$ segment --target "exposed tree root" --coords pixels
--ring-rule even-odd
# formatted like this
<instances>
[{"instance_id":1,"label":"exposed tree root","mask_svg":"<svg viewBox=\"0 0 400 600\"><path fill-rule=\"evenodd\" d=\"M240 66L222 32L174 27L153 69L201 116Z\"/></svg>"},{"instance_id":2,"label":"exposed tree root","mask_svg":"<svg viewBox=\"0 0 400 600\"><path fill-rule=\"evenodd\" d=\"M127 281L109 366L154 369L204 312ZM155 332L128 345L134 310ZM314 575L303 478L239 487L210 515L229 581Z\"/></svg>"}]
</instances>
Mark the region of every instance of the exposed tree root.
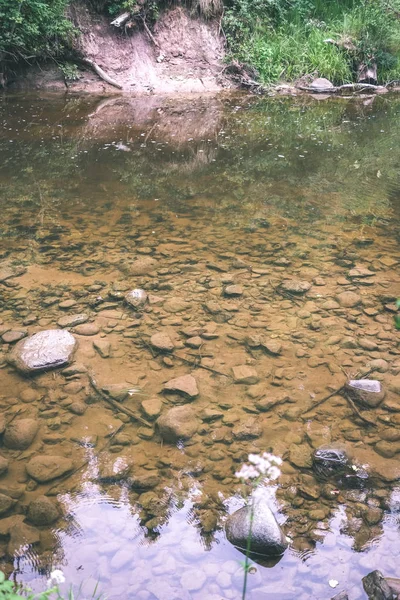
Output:
<instances>
[{"instance_id":1,"label":"exposed tree root","mask_svg":"<svg viewBox=\"0 0 400 600\"><path fill-rule=\"evenodd\" d=\"M121 85L104 72L99 65L92 60L87 58L83 58L79 61L86 65L90 67L100 78L110 85L111 85L121 90L123 86Z\"/></svg>"}]
</instances>

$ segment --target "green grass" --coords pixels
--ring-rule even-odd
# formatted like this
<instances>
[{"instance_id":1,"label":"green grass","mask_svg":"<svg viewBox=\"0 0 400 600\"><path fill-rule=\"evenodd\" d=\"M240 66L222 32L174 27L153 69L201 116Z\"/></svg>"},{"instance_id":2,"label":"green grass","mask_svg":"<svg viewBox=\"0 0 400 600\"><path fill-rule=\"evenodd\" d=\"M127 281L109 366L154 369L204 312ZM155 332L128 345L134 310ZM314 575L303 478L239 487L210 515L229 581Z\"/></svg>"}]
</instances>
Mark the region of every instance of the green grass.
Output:
<instances>
[{"instance_id":1,"label":"green grass","mask_svg":"<svg viewBox=\"0 0 400 600\"><path fill-rule=\"evenodd\" d=\"M357 80L357 66L361 63L370 64L375 61L378 67L378 80L383 83L400 78L400 0L338 0L334 1L310 0L294 0L289 4L279 0L264 3L260 0L233 0L233 4L227 9L224 23L232 58L250 64L256 68L262 82L293 81L305 75L324 76L337 85ZM325 39L332 39L338 42L339 46L327 43Z\"/></svg>"}]
</instances>

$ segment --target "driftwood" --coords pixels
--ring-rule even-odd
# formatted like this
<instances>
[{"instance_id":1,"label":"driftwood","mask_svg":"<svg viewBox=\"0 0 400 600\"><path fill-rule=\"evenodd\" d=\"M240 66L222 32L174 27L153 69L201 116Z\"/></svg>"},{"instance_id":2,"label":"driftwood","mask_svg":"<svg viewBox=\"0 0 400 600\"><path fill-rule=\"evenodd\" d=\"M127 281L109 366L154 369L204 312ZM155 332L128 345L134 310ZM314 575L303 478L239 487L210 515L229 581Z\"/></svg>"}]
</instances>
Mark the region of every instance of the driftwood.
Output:
<instances>
[{"instance_id":1,"label":"driftwood","mask_svg":"<svg viewBox=\"0 0 400 600\"><path fill-rule=\"evenodd\" d=\"M121 14L113 20L110 24L118 28L122 26L130 19L131 15L130 11Z\"/></svg>"},{"instance_id":2,"label":"driftwood","mask_svg":"<svg viewBox=\"0 0 400 600\"><path fill-rule=\"evenodd\" d=\"M122 89L122 86L104 72L99 66L99 65L92 60L87 58L84 58L80 60L84 64L88 66L103 80L109 84L119 89Z\"/></svg>"},{"instance_id":3,"label":"driftwood","mask_svg":"<svg viewBox=\"0 0 400 600\"><path fill-rule=\"evenodd\" d=\"M353 83L349 84L345 84L340 86L336 86L321 88L313 88L312 86L308 86L298 85L297 89L311 93L318 94L339 94L342 92L356 92L360 93L379 92L383 91L387 89L385 86L382 86L365 83Z\"/></svg>"}]
</instances>

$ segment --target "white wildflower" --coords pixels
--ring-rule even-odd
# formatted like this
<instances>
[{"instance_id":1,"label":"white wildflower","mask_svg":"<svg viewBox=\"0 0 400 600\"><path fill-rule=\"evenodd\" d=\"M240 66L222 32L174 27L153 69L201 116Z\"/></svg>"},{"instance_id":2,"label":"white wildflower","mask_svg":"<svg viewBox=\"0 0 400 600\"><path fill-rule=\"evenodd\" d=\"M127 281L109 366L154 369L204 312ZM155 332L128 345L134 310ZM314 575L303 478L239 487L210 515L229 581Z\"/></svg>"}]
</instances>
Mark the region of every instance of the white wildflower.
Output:
<instances>
[{"instance_id":1,"label":"white wildflower","mask_svg":"<svg viewBox=\"0 0 400 600\"><path fill-rule=\"evenodd\" d=\"M63 573L60 569L55 569L50 573L50 577L47 582L47 587L51 587L55 585L57 586L65 582L66 580Z\"/></svg>"},{"instance_id":2,"label":"white wildflower","mask_svg":"<svg viewBox=\"0 0 400 600\"><path fill-rule=\"evenodd\" d=\"M236 477L246 480L258 478L263 475L265 479L274 480L278 478L280 474L280 469L278 468L282 463L282 459L270 453L265 452L261 454L249 454L248 458L250 464L243 465L239 471L235 473Z\"/></svg>"},{"instance_id":3,"label":"white wildflower","mask_svg":"<svg viewBox=\"0 0 400 600\"><path fill-rule=\"evenodd\" d=\"M246 480L258 478L260 475L260 473L254 466L250 465L244 464L239 471L235 473L235 476L240 479Z\"/></svg>"}]
</instances>

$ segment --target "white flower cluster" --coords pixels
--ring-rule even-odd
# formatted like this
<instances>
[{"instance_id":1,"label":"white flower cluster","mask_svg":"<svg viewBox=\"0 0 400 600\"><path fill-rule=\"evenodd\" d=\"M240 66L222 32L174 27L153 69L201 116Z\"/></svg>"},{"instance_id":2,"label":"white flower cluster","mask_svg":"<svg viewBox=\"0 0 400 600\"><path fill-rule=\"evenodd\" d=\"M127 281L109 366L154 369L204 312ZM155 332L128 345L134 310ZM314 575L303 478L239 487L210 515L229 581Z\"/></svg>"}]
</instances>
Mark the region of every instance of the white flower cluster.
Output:
<instances>
[{"instance_id":1,"label":"white flower cluster","mask_svg":"<svg viewBox=\"0 0 400 600\"><path fill-rule=\"evenodd\" d=\"M54 569L50 574L50 576L47 582L47 587L49 588L54 586L58 586L66 581L65 577L63 573L64 572L59 569Z\"/></svg>"},{"instance_id":2,"label":"white flower cluster","mask_svg":"<svg viewBox=\"0 0 400 600\"><path fill-rule=\"evenodd\" d=\"M262 475L264 479L273 480L277 479L281 472L279 468L282 464L282 459L270 453L265 452L261 454L249 454L248 459L250 464L244 464L239 471L235 473L235 477L246 481L254 479L258 479Z\"/></svg>"}]
</instances>

